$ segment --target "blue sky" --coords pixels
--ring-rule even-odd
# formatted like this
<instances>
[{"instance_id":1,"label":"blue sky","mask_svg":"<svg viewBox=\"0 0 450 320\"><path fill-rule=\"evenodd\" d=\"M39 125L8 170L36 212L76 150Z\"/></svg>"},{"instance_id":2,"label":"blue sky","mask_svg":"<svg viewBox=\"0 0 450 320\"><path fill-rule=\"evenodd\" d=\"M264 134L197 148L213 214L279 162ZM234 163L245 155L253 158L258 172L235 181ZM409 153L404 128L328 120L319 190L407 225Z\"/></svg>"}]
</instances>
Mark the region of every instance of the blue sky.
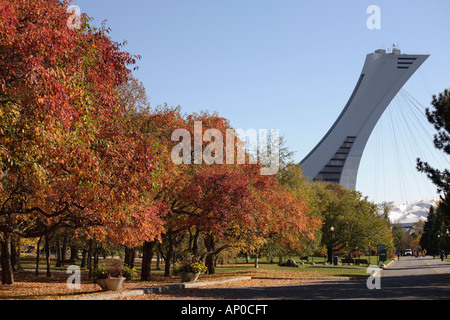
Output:
<instances>
[{"instance_id":1,"label":"blue sky","mask_svg":"<svg viewBox=\"0 0 450 320\"><path fill-rule=\"evenodd\" d=\"M130 0L126 1L104 0L74 0L73 4L79 6L82 12L94 18L94 24L98 25L107 18L113 40L120 42L127 39L126 51L143 56L138 63L139 69L135 74L145 85L152 106L166 103L173 106L181 105L183 112L190 113L202 110L216 111L231 122L232 127L246 129L279 129L298 162L315 146L334 122L349 98L361 71L366 55L379 48L389 49L395 41L404 53L430 53L431 57L405 86L406 90L424 106L429 106L432 95L450 87L450 44L448 40L450 29L450 2L446 0L417 1L353 0L338 1L262 0ZM387 141L393 140L387 134L393 130L388 128L389 120L383 119L383 130L377 127L368 145L361 164L357 188L375 202L394 201L399 204L435 195L433 186L415 172L413 163L418 151L410 150L413 158L401 163L404 177L394 172ZM369 30L365 24L370 15L366 11L371 4L381 8L381 30ZM404 183L412 187L407 192L398 182L407 177L417 181ZM399 130L395 136L409 138L408 134ZM382 154L387 156L380 160L380 141L384 141Z\"/></svg>"}]
</instances>

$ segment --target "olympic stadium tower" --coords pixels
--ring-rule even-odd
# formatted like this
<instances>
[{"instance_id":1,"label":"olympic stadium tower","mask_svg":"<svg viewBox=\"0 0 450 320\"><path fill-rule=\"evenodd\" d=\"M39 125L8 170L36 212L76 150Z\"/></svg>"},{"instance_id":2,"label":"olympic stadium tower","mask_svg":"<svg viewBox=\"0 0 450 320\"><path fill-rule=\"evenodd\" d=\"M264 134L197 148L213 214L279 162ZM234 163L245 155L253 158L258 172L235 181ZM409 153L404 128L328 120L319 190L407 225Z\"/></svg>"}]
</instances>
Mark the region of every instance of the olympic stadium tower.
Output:
<instances>
[{"instance_id":1,"label":"olympic stadium tower","mask_svg":"<svg viewBox=\"0 0 450 320\"><path fill-rule=\"evenodd\" d=\"M356 86L347 104L334 124L325 136L301 163L304 175L308 181L320 181L338 183L349 189L355 189L358 171L363 152L370 136L376 124L390 103L409 79L427 59L430 55L419 55L401 54L400 50L394 48L391 54L381 49L367 55L364 66Z\"/></svg>"}]
</instances>

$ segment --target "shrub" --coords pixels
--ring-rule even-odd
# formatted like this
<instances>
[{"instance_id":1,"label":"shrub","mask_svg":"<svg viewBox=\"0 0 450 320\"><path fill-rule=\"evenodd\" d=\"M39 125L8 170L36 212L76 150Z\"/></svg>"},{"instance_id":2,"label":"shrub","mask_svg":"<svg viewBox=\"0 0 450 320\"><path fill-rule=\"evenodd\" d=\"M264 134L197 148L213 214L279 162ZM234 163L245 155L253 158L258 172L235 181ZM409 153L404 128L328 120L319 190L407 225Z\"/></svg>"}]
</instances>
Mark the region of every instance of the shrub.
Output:
<instances>
[{"instance_id":1,"label":"shrub","mask_svg":"<svg viewBox=\"0 0 450 320\"><path fill-rule=\"evenodd\" d=\"M96 279L104 279L113 278L124 277L128 280L133 280L136 276L136 270L127 266L120 266L116 265L109 267L104 264L100 264L98 267L93 270L93 278Z\"/></svg>"},{"instance_id":2,"label":"shrub","mask_svg":"<svg viewBox=\"0 0 450 320\"><path fill-rule=\"evenodd\" d=\"M188 260L183 262L178 271L181 272L185 272L202 273L206 272L207 269L204 263L200 261L196 261Z\"/></svg>"},{"instance_id":3,"label":"shrub","mask_svg":"<svg viewBox=\"0 0 450 320\"><path fill-rule=\"evenodd\" d=\"M134 280L136 278L137 274L135 268L131 268L125 265L123 268L124 273L124 277L128 280Z\"/></svg>"}]
</instances>

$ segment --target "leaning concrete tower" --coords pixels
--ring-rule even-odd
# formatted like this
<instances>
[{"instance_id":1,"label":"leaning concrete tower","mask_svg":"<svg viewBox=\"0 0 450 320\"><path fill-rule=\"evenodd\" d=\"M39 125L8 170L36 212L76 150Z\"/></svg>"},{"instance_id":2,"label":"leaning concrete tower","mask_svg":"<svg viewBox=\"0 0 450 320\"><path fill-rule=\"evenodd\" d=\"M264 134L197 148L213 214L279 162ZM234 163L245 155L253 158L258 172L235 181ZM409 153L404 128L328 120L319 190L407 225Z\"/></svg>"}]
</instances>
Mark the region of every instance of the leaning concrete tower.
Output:
<instances>
[{"instance_id":1,"label":"leaning concrete tower","mask_svg":"<svg viewBox=\"0 0 450 320\"><path fill-rule=\"evenodd\" d=\"M376 124L390 103L409 79L430 55L417 55L401 54L400 50L394 48L391 54L383 50L377 50L373 53L367 55L364 66L356 86L347 104L333 126L318 144L305 158L301 163L304 176L310 181L320 181L338 183L349 189L355 189L360 161L367 142Z\"/></svg>"}]
</instances>

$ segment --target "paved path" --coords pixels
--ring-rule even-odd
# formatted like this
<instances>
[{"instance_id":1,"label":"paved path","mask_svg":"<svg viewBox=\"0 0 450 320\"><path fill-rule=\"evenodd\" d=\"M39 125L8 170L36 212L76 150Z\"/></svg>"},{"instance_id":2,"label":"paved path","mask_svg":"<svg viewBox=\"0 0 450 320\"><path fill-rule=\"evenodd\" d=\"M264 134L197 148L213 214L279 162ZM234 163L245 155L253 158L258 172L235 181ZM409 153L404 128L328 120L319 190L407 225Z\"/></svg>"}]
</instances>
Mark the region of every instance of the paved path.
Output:
<instances>
[{"instance_id":1,"label":"paved path","mask_svg":"<svg viewBox=\"0 0 450 320\"><path fill-rule=\"evenodd\" d=\"M368 290L367 279L359 280L341 281L284 287L257 287L207 288L201 289L202 296L217 297L233 299L250 299L289 300L293 299L302 300L329 300L334 299L345 300L350 299L403 300L427 300L450 299L450 264L431 257L416 258L412 257L403 257L398 261L394 262L388 269L381 272L381 289ZM181 290L178 295L184 295Z\"/></svg>"},{"instance_id":2,"label":"paved path","mask_svg":"<svg viewBox=\"0 0 450 320\"><path fill-rule=\"evenodd\" d=\"M392 265L389 269L382 271L381 276L381 290L377 290L373 293L373 298L382 299L392 299L396 298L403 299L450 299L450 263L446 262L442 262L439 258L434 259L428 256L419 258L411 257L402 257Z\"/></svg>"}]
</instances>

